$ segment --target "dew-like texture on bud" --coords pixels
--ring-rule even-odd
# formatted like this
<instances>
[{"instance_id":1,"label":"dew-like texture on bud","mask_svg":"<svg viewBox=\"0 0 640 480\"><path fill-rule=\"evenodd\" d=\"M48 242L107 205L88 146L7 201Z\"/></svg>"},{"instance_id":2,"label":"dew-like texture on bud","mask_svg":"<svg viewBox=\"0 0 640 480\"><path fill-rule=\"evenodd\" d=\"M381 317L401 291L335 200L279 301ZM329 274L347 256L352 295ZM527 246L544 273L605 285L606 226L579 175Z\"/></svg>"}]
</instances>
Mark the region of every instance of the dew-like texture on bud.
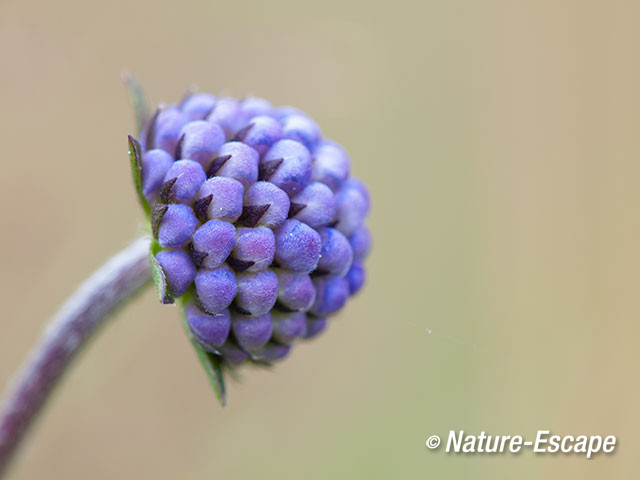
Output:
<instances>
[{"instance_id":1,"label":"dew-like texture on bud","mask_svg":"<svg viewBox=\"0 0 640 480\"><path fill-rule=\"evenodd\" d=\"M265 154L260 164L261 174L261 178L274 184L283 190L289 195L292 196L302 191L309 181L311 174L312 165L310 152L302 143L288 139L284 139L275 143Z\"/></svg>"},{"instance_id":2,"label":"dew-like texture on bud","mask_svg":"<svg viewBox=\"0 0 640 480\"><path fill-rule=\"evenodd\" d=\"M241 101L240 108L247 118L249 118L260 115L273 115L274 109L270 102L262 98L250 96L251 97L247 97Z\"/></svg>"},{"instance_id":3,"label":"dew-like texture on bud","mask_svg":"<svg viewBox=\"0 0 640 480\"><path fill-rule=\"evenodd\" d=\"M200 305L206 313L212 314L216 314L221 312L230 306L237 293L237 283L235 275L228 265L223 265L215 269L199 269L195 279L195 288L198 300Z\"/></svg>"},{"instance_id":4,"label":"dew-like texture on bud","mask_svg":"<svg viewBox=\"0 0 640 480\"><path fill-rule=\"evenodd\" d=\"M359 292L363 286L366 280L366 272L363 264L361 260L355 260L351 266L346 276L349 286L350 294L353 295Z\"/></svg>"},{"instance_id":5,"label":"dew-like texture on bud","mask_svg":"<svg viewBox=\"0 0 640 480\"><path fill-rule=\"evenodd\" d=\"M317 267L318 273L334 276L344 276L350 268L353 258L353 252L350 244L347 238L340 232L334 228L326 227L322 227L318 231L321 237L322 244L320 256Z\"/></svg>"},{"instance_id":6,"label":"dew-like texture on bud","mask_svg":"<svg viewBox=\"0 0 640 480\"><path fill-rule=\"evenodd\" d=\"M313 271L317 266L319 259L321 247L321 238L317 231L306 224L296 220L288 220L275 230L276 248L275 260L280 267L298 272L305 273Z\"/></svg>"},{"instance_id":7,"label":"dew-like texture on bud","mask_svg":"<svg viewBox=\"0 0 640 480\"><path fill-rule=\"evenodd\" d=\"M266 227L259 227L253 228L245 227L241 227L236 230L236 240L229 264L237 271L255 272L263 270L270 266L273 262L275 251L275 237L272 230Z\"/></svg>"},{"instance_id":8,"label":"dew-like texture on bud","mask_svg":"<svg viewBox=\"0 0 640 480\"><path fill-rule=\"evenodd\" d=\"M314 303L310 310L311 313L317 316L325 316L330 315L338 311L345 305L350 293L348 281L343 277L320 277L314 279L313 282L316 289L316 298Z\"/></svg>"},{"instance_id":9,"label":"dew-like texture on bud","mask_svg":"<svg viewBox=\"0 0 640 480\"><path fill-rule=\"evenodd\" d=\"M294 312L286 313L284 312L272 311L273 329L273 339L284 344L290 344L297 338L302 337L306 330L307 315L303 312Z\"/></svg>"},{"instance_id":10,"label":"dew-like texture on bud","mask_svg":"<svg viewBox=\"0 0 640 480\"><path fill-rule=\"evenodd\" d=\"M238 141L234 141L223 144L218 151L218 155L209 166L208 177L218 176L229 177L238 180L245 187L249 187L258 180L259 153L250 146Z\"/></svg>"},{"instance_id":11,"label":"dew-like texture on bud","mask_svg":"<svg viewBox=\"0 0 640 480\"><path fill-rule=\"evenodd\" d=\"M363 223L369 212L370 202L368 191L362 182L356 179L349 179L343 186L336 198L336 228L348 236L352 235Z\"/></svg>"},{"instance_id":12,"label":"dew-like texture on bud","mask_svg":"<svg viewBox=\"0 0 640 480\"><path fill-rule=\"evenodd\" d=\"M260 156L264 155L269 148L276 142L283 139L282 128L279 122L275 119L266 115L259 115L250 119L247 125L241 131L239 138L243 143L250 146L256 150Z\"/></svg>"},{"instance_id":13,"label":"dew-like texture on bud","mask_svg":"<svg viewBox=\"0 0 640 480\"><path fill-rule=\"evenodd\" d=\"M278 279L278 303L280 307L289 311L306 311L310 309L315 300L316 292L311 278L308 274L295 272L283 269L275 269Z\"/></svg>"},{"instance_id":14,"label":"dew-like texture on bud","mask_svg":"<svg viewBox=\"0 0 640 480\"><path fill-rule=\"evenodd\" d=\"M305 334L304 332L303 338L310 339L320 334L326 327L329 320L325 317L320 317L308 316L307 320Z\"/></svg>"},{"instance_id":15,"label":"dew-like texture on bud","mask_svg":"<svg viewBox=\"0 0 640 480\"><path fill-rule=\"evenodd\" d=\"M191 121L204 119L213 109L216 103L216 98L212 95L205 93L197 93L192 95L191 95L182 103L181 108L182 111L187 117Z\"/></svg>"},{"instance_id":16,"label":"dew-like texture on bud","mask_svg":"<svg viewBox=\"0 0 640 480\"><path fill-rule=\"evenodd\" d=\"M234 313L232 316L232 329L236 340L241 347L248 350L256 349L266 344L269 340L271 336L273 328L271 315L268 313L257 316L250 316Z\"/></svg>"},{"instance_id":17,"label":"dew-like texture on bud","mask_svg":"<svg viewBox=\"0 0 640 480\"><path fill-rule=\"evenodd\" d=\"M159 111L150 122L152 122L147 130L148 139L146 145L146 149L156 148L160 148L173 155L180 137L180 132L185 124L188 122L188 117L175 106L170 106Z\"/></svg>"},{"instance_id":18,"label":"dew-like texture on bud","mask_svg":"<svg viewBox=\"0 0 640 480\"><path fill-rule=\"evenodd\" d=\"M370 193L361 181L351 177L350 159L344 147L323 137L319 126L305 113L291 106L275 107L265 99L252 96L239 100L229 97L219 98L206 93L190 93L178 104L160 107L142 128L139 153L133 148L133 172L141 176L141 194L147 199L154 242L152 250L172 295L185 299L186 320L195 341L230 368L248 362L265 365L286 357L297 341L314 337L325 329L331 316L343 307L350 297L362 289L366 276L364 261L371 251L372 235L364 223L370 211Z\"/></svg>"},{"instance_id":19,"label":"dew-like texture on bud","mask_svg":"<svg viewBox=\"0 0 640 480\"><path fill-rule=\"evenodd\" d=\"M354 260L363 260L367 258L370 252L372 245L372 238L369 229L363 225L356 230L349 238L349 241L352 247Z\"/></svg>"},{"instance_id":20,"label":"dew-like texture on bud","mask_svg":"<svg viewBox=\"0 0 640 480\"><path fill-rule=\"evenodd\" d=\"M213 268L217 267L226 261L234 247L236 234L234 226L228 222L214 219L207 222L198 228L194 233L191 248L191 252L194 262L199 266L207 268Z\"/></svg>"},{"instance_id":21,"label":"dew-like texture on bud","mask_svg":"<svg viewBox=\"0 0 640 480\"><path fill-rule=\"evenodd\" d=\"M229 221L236 221L242 214L244 188L240 182L234 179L226 177L212 177L203 183L197 194L197 199L194 203L194 208L201 221L208 219L221 219Z\"/></svg>"},{"instance_id":22,"label":"dew-like texture on bud","mask_svg":"<svg viewBox=\"0 0 640 480\"><path fill-rule=\"evenodd\" d=\"M238 291L235 300L236 309L246 315L261 315L270 311L276 303L278 292L278 276L271 270L266 270L259 272L246 272L237 274L237 281Z\"/></svg>"},{"instance_id":23,"label":"dew-like texture on bud","mask_svg":"<svg viewBox=\"0 0 640 480\"><path fill-rule=\"evenodd\" d=\"M206 347L212 347L217 348L222 346L226 341L229 335L231 328L231 315L229 310L225 310L218 314L214 315L210 315L202 311L193 302L189 302L185 307L185 313L189 327L195 336L199 343Z\"/></svg>"},{"instance_id":24,"label":"dew-like texture on bud","mask_svg":"<svg viewBox=\"0 0 640 480\"><path fill-rule=\"evenodd\" d=\"M313 182L308 185L299 193L291 198L290 217L297 219L315 228L329 224L333 222L335 215L335 203L333 191L326 185L320 182Z\"/></svg>"},{"instance_id":25,"label":"dew-like texture on bud","mask_svg":"<svg viewBox=\"0 0 640 480\"><path fill-rule=\"evenodd\" d=\"M345 150L339 145L334 142L328 141L323 141L314 151L314 159L312 169L311 181L321 182L325 184L335 192L339 191L343 184L349 176L350 172L350 160Z\"/></svg>"},{"instance_id":26,"label":"dew-like texture on bud","mask_svg":"<svg viewBox=\"0 0 640 480\"><path fill-rule=\"evenodd\" d=\"M188 254L183 250L166 250L158 252L156 257L166 276L167 281L173 295L179 297L183 295L194 280L196 273L196 267Z\"/></svg>"},{"instance_id":27,"label":"dew-like texture on bud","mask_svg":"<svg viewBox=\"0 0 640 480\"><path fill-rule=\"evenodd\" d=\"M191 208L185 205L179 204L173 204L167 206L166 210L159 222L157 238L160 245L165 248L179 248L185 246L190 240L197 226L198 222Z\"/></svg>"},{"instance_id":28,"label":"dew-like texture on bud","mask_svg":"<svg viewBox=\"0 0 640 480\"><path fill-rule=\"evenodd\" d=\"M244 198L243 212L240 220L244 225L252 227L259 226L275 227L284 222L287 218L290 206L290 201L288 195L278 187L271 182L261 181L254 184L246 190Z\"/></svg>"},{"instance_id":29,"label":"dew-like texture on bud","mask_svg":"<svg viewBox=\"0 0 640 480\"><path fill-rule=\"evenodd\" d=\"M301 114L293 114L285 116L282 120L282 124L283 138L295 140L305 145L310 150L314 149L321 137L321 133L319 128L315 122L305 115Z\"/></svg>"},{"instance_id":30,"label":"dew-like texture on bud","mask_svg":"<svg viewBox=\"0 0 640 480\"><path fill-rule=\"evenodd\" d=\"M176 151L176 157L179 159L190 159L199 163L203 168L207 168L213 159L214 155L218 151L225 141L225 134L223 130L219 125L206 121L198 120L186 124L180 132L180 139Z\"/></svg>"},{"instance_id":31,"label":"dew-like texture on bud","mask_svg":"<svg viewBox=\"0 0 640 480\"><path fill-rule=\"evenodd\" d=\"M226 134L228 139L232 138L241 126L243 121L244 115L237 99L226 97L224 98L218 99L213 109L207 117L207 121L217 124L222 127Z\"/></svg>"},{"instance_id":32,"label":"dew-like texture on bud","mask_svg":"<svg viewBox=\"0 0 640 480\"><path fill-rule=\"evenodd\" d=\"M149 202L152 204L156 194L164 182L164 178L169 169L172 165L174 161L173 157L167 152L161 149L153 149L145 152L142 157L142 187L143 193Z\"/></svg>"},{"instance_id":33,"label":"dew-like texture on bud","mask_svg":"<svg viewBox=\"0 0 640 480\"><path fill-rule=\"evenodd\" d=\"M202 167L198 162L192 160L184 159L174 162L167 172L164 179L164 184L161 190L167 189L160 194L166 196L166 201L188 204L192 202L196 194L207 178Z\"/></svg>"}]
</instances>

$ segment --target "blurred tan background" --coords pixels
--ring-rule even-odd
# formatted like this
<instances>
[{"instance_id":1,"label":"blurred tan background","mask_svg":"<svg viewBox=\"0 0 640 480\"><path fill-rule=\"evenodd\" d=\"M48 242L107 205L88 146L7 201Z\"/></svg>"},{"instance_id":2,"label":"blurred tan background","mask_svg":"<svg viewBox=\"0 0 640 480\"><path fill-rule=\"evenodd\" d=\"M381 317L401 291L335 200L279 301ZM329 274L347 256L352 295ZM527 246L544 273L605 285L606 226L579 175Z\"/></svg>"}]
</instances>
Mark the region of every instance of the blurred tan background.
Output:
<instances>
[{"instance_id":1,"label":"blurred tan background","mask_svg":"<svg viewBox=\"0 0 640 480\"><path fill-rule=\"evenodd\" d=\"M175 309L159 305L151 291L117 316L75 365L39 422L12 473L14 479L215 478L223 479L635 478L640 467L638 362L640 241L639 145L640 109L640 7L636 2L536 1L344 2L77 1L31 2L0 0L0 142L2 149L0 184L0 293L4 308L0 337L0 383L3 387L39 334L46 319L82 279L138 233L140 216L130 181L125 139L134 124L119 73L131 69L155 101L176 101L192 82L213 93L254 94L304 109L318 121L326 135L343 143L351 153L354 172L369 184L375 204L370 222L375 240L368 285L317 341L300 346L274 372L250 371L230 388L228 408L220 409L181 330ZM536 455L454 456L425 449L426 437L453 429L531 436L544 427L559 434L618 435L617 452L588 461L580 456Z\"/></svg>"}]
</instances>

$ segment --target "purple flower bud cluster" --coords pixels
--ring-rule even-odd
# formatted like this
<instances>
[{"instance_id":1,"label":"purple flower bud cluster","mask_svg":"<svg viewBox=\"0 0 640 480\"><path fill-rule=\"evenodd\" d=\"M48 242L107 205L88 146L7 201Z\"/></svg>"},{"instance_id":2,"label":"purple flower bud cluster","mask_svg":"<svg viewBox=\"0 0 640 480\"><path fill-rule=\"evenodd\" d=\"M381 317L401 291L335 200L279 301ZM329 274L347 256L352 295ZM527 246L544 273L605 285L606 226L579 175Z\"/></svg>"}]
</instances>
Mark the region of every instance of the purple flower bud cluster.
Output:
<instances>
[{"instance_id":1,"label":"purple flower bud cluster","mask_svg":"<svg viewBox=\"0 0 640 480\"><path fill-rule=\"evenodd\" d=\"M251 97L239 100L200 93L189 96L179 105L161 107L143 129L141 141L142 193L151 207L152 231L160 251L155 255L173 297L186 296L185 316L194 338L205 350L220 355L226 363L236 365L247 361L271 362L285 357L296 340L314 337L326 327L328 318L343 308L349 297L361 289L365 280L364 261L371 249L371 235L364 223L370 208L370 195L362 182L350 176L350 162L346 151L337 143L324 139L315 121L292 107L274 108L267 100Z\"/></svg>"}]
</instances>

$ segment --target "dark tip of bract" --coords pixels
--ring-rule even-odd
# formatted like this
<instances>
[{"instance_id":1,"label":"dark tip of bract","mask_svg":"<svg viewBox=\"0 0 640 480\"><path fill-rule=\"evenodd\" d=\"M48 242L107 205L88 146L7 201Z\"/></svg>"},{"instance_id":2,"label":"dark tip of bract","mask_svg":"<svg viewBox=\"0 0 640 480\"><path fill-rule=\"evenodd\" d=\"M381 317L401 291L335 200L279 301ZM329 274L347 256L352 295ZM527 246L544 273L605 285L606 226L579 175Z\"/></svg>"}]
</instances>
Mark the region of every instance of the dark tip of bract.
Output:
<instances>
[{"instance_id":1,"label":"dark tip of bract","mask_svg":"<svg viewBox=\"0 0 640 480\"><path fill-rule=\"evenodd\" d=\"M252 129L254 125L255 124L251 123L250 124L244 127L236 133L236 134L233 140L236 141L243 141L247 133Z\"/></svg>"},{"instance_id":2,"label":"dark tip of bract","mask_svg":"<svg viewBox=\"0 0 640 480\"><path fill-rule=\"evenodd\" d=\"M175 152L174 155L175 159L177 160L181 159L182 153L182 147L185 136L184 132L180 138L176 146Z\"/></svg>"},{"instance_id":3,"label":"dark tip of bract","mask_svg":"<svg viewBox=\"0 0 640 480\"><path fill-rule=\"evenodd\" d=\"M177 181L177 177L176 177L162 184L160 188L159 195L161 202L166 204L174 202L175 196L172 190L174 185Z\"/></svg>"},{"instance_id":4,"label":"dark tip of bract","mask_svg":"<svg viewBox=\"0 0 640 480\"><path fill-rule=\"evenodd\" d=\"M161 109L159 106L151 119L147 133L146 138L145 146L146 150L150 150L154 148L155 132L157 119L160 113Z\"/></svg>"},{"instance_id":5,"label":"dark tip of bract","mask_svg":"<svg viewBox=\"0 0 640 480\"><path fill-rule=\"evenodd\" d=\"M202 222L206 222L207 218L207 210L212 200L213 196L212 194L197 200L193 204L193 208L197 218Z\"/></svg>"},{"instance_id":6,"label":"dark tip of bract","mask_svg":"<svg viewBox=\"0 0 640 480\"><path fill-rule=\"evenodd\" d=\"M234 303L233 306L234 310L243 315L250 316L251 314L252 313L240 307Z\"/></svg>"},{"instance_id":7,"label":"dark tip of bract","mask_svg":"<svg viewBox=\"0 0 640 480\"><path fill-rule=\"evenodd\" d=\"M194 248L193 243L190 243L189 247L191 256L194 263L197 267L201 267L204 260L208 255L208 253L199 251Z\"/></svg>"},{"instance_id":8,"label":"dark tip of bract","mask_svg":"<svg viewBox=\"0 0 640 480\"><path fill-rule=\"evenodd\" d=\"M207 171L207 178L210 178L216 175L217 173L232 156L230 155L220 156L215 158L212 162Z\"/></svg>"},{"instance_id":9,"label":"dark tip of bract","mask_svg":"<svg viewBox=\"0 0 640 480\"><path fill-rule=\"evenodd\" d=\"M283 304L278 300L275 305L274 308L280 312L289 313L297 312L299 310L295 310L290 308Z\"/></svg>"},{"instance_id":10,"label":"dark tip of bract","mask_svg":"<svg viewBox=\"0 0 640 480\"><path fill-rule=\"evenodd\" d=\"M329 272L320 269L316 269L310 273L310 276L313 278L324 276L329 274Z\"/></svg>"},{"instance_id":11,"label":"dark tip of bract","mask_svg":"<svg viewBox=\"0 0 640 480\"><path fill-rule=\"evenodd\" d=\"M338 220L336 220L332 222L327 225L327 227L334 228L338 224Z\"/></svg>"},{"instance_id":12,"label":"dark tip of bract","mask_svg":"<svg viewBox=\"0 0 640 480\"><path fill-rule=\"evenodd\" d=\"M290 204L289 217L293 217L294 216L308 206L305 204L294 203L293 202Z\"/></svg>"},{"instance_id":13,"label":"dark tip of bract","mask_svg":"<svg viewBox=\"0 0 640 480\"><path fill-rule=\"evenodd\" d=\"M253 261L245 261L237 259L233 257L229 257L226 262L235 270L240 273L246 270L255 264L255 262Z\"/></svg>"},{"instance_id":14,"label":"dark tip of bract","mask_svg":"<svg viewBox=\"0 0 640 480\"><path fill-rule=\"evenodd\" d=\"M268 161L260 163L259 174L259 180L268 180L275 172L284 160L283 158Z\"/></svg>"},{"instance_id":15,"label":"dark tip of bract","mask_svg":"<svg viewBox=\"0 0 640 480\"><path fill-rule=\"evenodd\" d=\"M245 206L243 209L242 214L239 221L250 227L254 227L260 220L268 210L272 204L264 204L266 205Z\"/></svg>"},{"instance_id":16,"label":"dark tip of bract","mask_svg":"<svg viewBox=\"0 0 640 480\"><path fill-rule=\"evenodd\" d=\"M162 218L168 209L168 205L156 204L152 207L151 216L151 223L153 237L157 239L159 226Z\"/></svg>"}]
</instances>

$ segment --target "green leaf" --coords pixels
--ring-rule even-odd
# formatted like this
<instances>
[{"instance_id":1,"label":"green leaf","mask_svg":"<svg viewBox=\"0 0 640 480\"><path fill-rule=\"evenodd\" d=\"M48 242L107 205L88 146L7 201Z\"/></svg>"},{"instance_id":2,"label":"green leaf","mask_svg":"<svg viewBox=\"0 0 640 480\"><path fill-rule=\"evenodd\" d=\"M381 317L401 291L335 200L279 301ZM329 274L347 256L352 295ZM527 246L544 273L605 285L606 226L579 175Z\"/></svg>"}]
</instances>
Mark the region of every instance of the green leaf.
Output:
<instances>
[{"instance_id":1,"label":"green leaf","mask_svg":"<svg viewBox=\"0 0 640 480\"><path fill-rule=\"evenodd\" d=\"M143 89L140 85L130 73L126 72L121 77L127 88L133 108L136 122L137 134L140 135L144 126L149 119L150 115L150 111L147 99Z\"/></svg>"},{"instance_id":2,"label":"green leaf","mask_svg":"<svg viewBox=\"0 0 640 480\"><path fill-rule=\"evenodd\" d=\"M138 197L140 203L147 217L149 217L151 212L149 204L142 191L142 150L138 141L130 135L128 137L128 150L134 184Z\"/></svg>"},{"instance_id":3,"label":"green leaf","mask_svg":"<svg viewBox=\"0 0 640 480\"><path fill-rule=\"evenodd\" d=\"M174 303L174 298L167 281L166 276L161 266L156 257L157 252L160 250L160 246L153 240L149 253L149 258L152 270L152 277L157 289L159 299L161 303L166 304Z\"/></svg>"},{"instance_id":4,"label":"green leaf","mask_svg":"<svg viewBox=\"0 0 640 480\"><path fill-rule=\"evenodd\" d=\"M226 389L221 357L212 353L208 352L201 347L194 336L188 324L185 311L185 298L184 296L179 306L182 323L184 330L194 349L208 377L215 394L223 407L226 403Z\"/></svg>"}]
</instances>

